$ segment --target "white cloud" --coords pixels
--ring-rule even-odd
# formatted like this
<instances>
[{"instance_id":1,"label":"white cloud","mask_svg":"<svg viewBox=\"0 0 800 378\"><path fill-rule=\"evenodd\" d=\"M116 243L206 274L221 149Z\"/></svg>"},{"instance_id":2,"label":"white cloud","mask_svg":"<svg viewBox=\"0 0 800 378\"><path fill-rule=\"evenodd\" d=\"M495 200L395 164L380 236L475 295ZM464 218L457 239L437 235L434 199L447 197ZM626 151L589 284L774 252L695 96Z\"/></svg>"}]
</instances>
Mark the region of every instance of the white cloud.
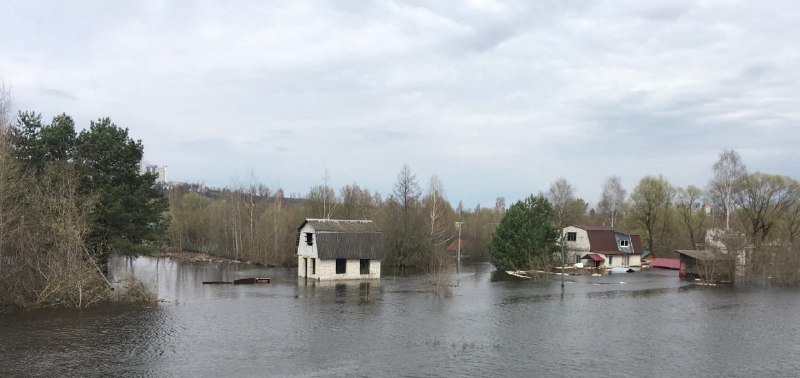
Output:
<instances>
[{"instance_id":1,"label":"white cloud","mask_svg":"<svg viewBox=\"0 0 800 378\"><path fill-rule=\"evenodd\" d=\"M57 2L11 2L0 16L0 33L17 37L0 41L0 78L12 87L15 105L52 115L67 111L82 125L106 115L144 141L148 160L170 166L170 177L221 185L251 169L268 185L282 184L288 192L304 192L329 170L332 184L356 183L387 194L402 163L409 162L423 182L433 173L440 175L453 202L490 204L499 194L514 199L543 190L560 175L573 182L588 202L595 202L605 176L621 175L629 190L644 174L663 174L677 185L704 185L719 149L737 148L752 168L800 177L800 157L794 150L800 139L800 72L798 6L791 2L616 1L612 2L450 2L400 1L313 3L290 2L174 3L156 1L115 4L101 2L79 5Z\"/></svg>"}]
</instances>

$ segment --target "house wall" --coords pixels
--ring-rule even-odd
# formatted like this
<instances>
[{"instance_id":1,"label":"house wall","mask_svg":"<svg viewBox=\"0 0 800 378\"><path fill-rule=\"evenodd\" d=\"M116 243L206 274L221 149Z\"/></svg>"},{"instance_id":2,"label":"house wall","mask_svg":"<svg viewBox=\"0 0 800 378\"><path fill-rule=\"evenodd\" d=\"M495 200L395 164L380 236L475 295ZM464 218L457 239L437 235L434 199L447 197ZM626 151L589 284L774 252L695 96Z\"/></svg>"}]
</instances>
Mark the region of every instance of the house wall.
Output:
<instances>
[{"instance_id":1,"label":"house wall","mask_svg":"<svg viewBox=\"0 0 800 378\"><path fill-rule=\"evenodd\" d=\"M360 259L348 259L346 262L345 274L336 274L336 260L316 260L316 274L312 274L311 265L311 260L309 257L308 262L308 278L320 280L347 280L370 279L379 279L381 272L381 260L370 260L370 273L364 275L360 274ZM304 278L304 257L298 256L298 275Z\"/></svg>"},{"instance_id":2,"label":"house wall","mask_svg":"<svg viewBox=\"0 0 800 378\"><path fill-rule=\"evenodd\" d=\"M605 258L604 264L602 266L606 268L621 267L634 267L641 266L641 257L635 254L629 255L604 255L600 254Z\"/></svg>"},{"instance_id":3,"label":"house wall","mask_svg":"<svg viewBox=\"0 0 800 378\"><path fill-rule=\"evenodd\" d=\"M576 240L566 242L566 261L572 263L578 262L578 258L590 250L590 246L588 234L585 230L573 226L569 226L562 229L563 236L566 240L568 233L572 232L576 233Z\"/></svg>"},{"instance_id":4,"label":"house wall","mask_svg":"<svg viewBox=\"0 0 800 378\"><path fill-rule=\"evenodd\" d=\"M316 234L314 228L310 224L306 224L300 231L300 238L299 243L297 249L297 257L305 257L314 258L318 257L318 254L316 246ZM309 232L314 233L311 247L307 244L305 235ZM299 265L301 271L304 266ZM299 260L299 263L302 263L302 260Z\"/></svg>"}]
</instances>

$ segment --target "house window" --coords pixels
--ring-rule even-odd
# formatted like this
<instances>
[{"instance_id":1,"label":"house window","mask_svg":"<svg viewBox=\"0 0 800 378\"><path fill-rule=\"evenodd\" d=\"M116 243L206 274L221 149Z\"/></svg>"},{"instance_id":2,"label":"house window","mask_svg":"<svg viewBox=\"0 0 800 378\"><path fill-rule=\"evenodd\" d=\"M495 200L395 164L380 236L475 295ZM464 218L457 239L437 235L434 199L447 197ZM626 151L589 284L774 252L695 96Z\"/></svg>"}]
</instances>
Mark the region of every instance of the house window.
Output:
<instances>
[{"instance_id":1,"label":"house window","mask_svg":"<svg viewBox=\"0 0 800 378\"><path fill-rule=\"evenodd\" d=\"M313 258L311 260L311 274L314 275L316 274L316 260L317 259Z\"/></svg>"},{"instance_id":2,"label":"house window","mask_svg":"<svg viewBox=\"0 0 800 378\"><path fill-rule=\"evenodd\" d=\"M608 256L608 262L610 266L613 265L613 256Z\"/></svg>"},{"instance_id":3,"label":"house window","mask_svg":"<svg viewBox=\"0 0 800 378\"><path fill-rule=\"evenodd\" d=\"M313 233L307 233L309 232L305 233L306 240L306 244L310 246L313 245Z\"/></svg>"},{"instance_id":4,"label":"house window","mask_svg":"<svg viewBox=\"0 0 800 378\"><path fill-rule=\"evenodd\" d=\"M370 260L368 259L360 259L360 274L365 275L370 273Z\"/></svg>"},{"instance_id":5,"label":"house window","mask_svg":"<svg viewBox=\"0 0 800 378\"><path fill-rule=\"evenodd\" d=\"M346 259L336 259L336 274L345 274L346 272Z\"/></svg>"},{"instance_id":6,"label":"house window","mask_svg":"<svg viewBox=\"0 0 800 378\"><path fill-rule=\"evenodd\" d=\"M629 240L620 240L620 247L628 247L629 245Z\"/></svg>"},{"instance_id":7,"label":"house window","mask_svg":"<svg viewBox=\"0 0 800 378\"><path fill-rule=\"evenodd\" d=\"M577 239L577 233L575 232L568 232L567 235L567 241L576 241Z\"/></svg>"}]
</instances>

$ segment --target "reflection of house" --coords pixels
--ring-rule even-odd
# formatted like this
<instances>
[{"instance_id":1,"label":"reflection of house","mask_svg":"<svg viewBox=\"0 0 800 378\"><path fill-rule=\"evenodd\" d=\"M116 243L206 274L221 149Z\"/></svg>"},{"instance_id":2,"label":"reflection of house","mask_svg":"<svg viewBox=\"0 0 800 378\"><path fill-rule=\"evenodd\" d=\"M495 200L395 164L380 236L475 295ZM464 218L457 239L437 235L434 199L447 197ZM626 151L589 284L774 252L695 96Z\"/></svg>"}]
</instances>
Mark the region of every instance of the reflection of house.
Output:
<instances>
[{"instance_id":1,"label":"reflection of house","mask_svg":"<svg viewBox=\"0 0 800 378\"><path fill-rule=\"evenodd\" d=\"M298 227L297 244L298 268L298 276L312 279L327 280L380 278L381 268L381 262L384 256L382 232L372 221L357 220L307 219Z\"/></svg>"},{"instance_id":2,"label":"reflection of house","mask_svg":"<svg viewBox=\"0 0 800 378\"><path fill-rule=\"evenodd\" d=\"M643 250L641 239L638 235L607 227L593 226L568 226L562 230L566 243L566 248L568 252L568 259L576 262L583 262L585 267L616 267L641 266L641 254Z\"/></svg>"}]
</instances>

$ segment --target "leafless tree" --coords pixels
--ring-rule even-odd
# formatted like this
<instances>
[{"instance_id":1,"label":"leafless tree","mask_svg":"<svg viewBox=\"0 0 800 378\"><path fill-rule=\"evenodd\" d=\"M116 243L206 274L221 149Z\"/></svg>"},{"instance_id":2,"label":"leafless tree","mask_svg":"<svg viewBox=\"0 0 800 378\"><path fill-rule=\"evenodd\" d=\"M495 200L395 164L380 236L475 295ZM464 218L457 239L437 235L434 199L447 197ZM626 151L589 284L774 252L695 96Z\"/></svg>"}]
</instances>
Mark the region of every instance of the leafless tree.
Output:
<instances>
[{"instance_id":1,"label":"leafless tree","mask_svg":"<svg viewBox=\"0 0 800 378\"><path fill-rule=\"evenodd\" d=\"M689 239L690 245L689 247L693 248L703 239L703 231L706 226L706 215L703 209L698 206L703 196L702 190L692 185L685 188L678 188L676 191L675 207L686 229Z\"/></svg>"},{"instance_id":2,"label":"leafless tree","mask_svg":"<svg viewBox=\"0 0 800 378\"><path fill-rule=\"evenodd\" d=\"M626 190L622 187L620 176L613 176L608 178L603 186L603 191L598 206L601 213L607 216L610 220L610 226L615 228L616 221L619 217L626 197Z\"/></svg>"},{"instance_id":3,"label":"leafless tree","mask_svg":"<svg viewBox=\"0 0 800 378\"><path fill-rule=\"evenodd\" d=\"M721 208L725 213L725 225L726 229L730 228L730 217L736 204L736 194L739 182L746 173L746 167L737 151L724 149L720 154L718 161L714 164L713 169L714 177L709 185L708 192L712 200L717 208Z\"/></svg>"},{"instance_id":4,"label":"leafless tree","mask_svg":"<svg viewBox=\"0 0 800 378\"><path fill-rule=\"evenodd\" d=\"M656 237L655 233L657 225L661 224L666 216L667 210L672 200L674 191L670 184L660 174L658 177L648 176L644 177L630 195L631 207L631 211L636 220L643 228L645 232L649 250L654 253L655 241Z\"/></svg>"},{"instance_id":5,"label":"leafless tree","mask_svg":"<svg viewBox=\"0 0 800 378\"><path fill-rule=\"evenodd\" d=\"M369 190L363 189L354 183L355 184L343 186L340 191L341 205L337 215L341 216L344 219L367 219L372 208L374 199Z\"/></svg>"},{"instance_id":6,"label":"leafless tree","mask_svg":"<svg viewBox=\"0 0 800 378\"><path fill-rule=\"evenodd\" d=\"M570 223L571 223L574 217L571 206L575 200L574 190L571 184L564 178L560 177L554 182L550 186L548 197L553 206L555 218L554 219L556 226L560 228L566 227Z\"/></svg>"}]
</instances>

